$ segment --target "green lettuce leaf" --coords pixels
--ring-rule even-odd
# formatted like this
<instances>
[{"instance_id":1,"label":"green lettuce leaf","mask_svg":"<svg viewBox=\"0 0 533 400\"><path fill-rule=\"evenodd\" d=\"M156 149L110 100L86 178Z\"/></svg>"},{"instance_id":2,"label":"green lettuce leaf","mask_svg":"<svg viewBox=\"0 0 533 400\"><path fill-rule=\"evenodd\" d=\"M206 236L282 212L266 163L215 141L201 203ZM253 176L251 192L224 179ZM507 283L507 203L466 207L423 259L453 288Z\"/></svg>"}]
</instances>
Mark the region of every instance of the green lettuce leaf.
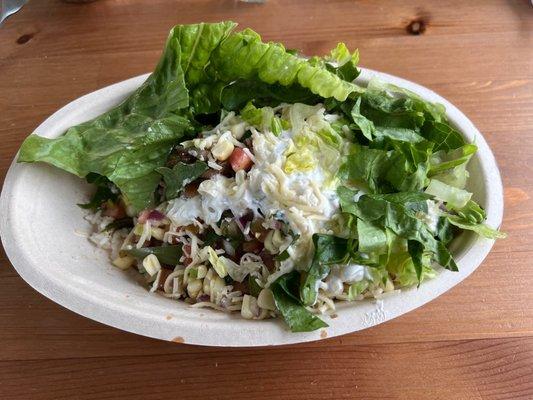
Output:
<instances>
[{"instance_id":1,"label":"green lettuce leaf","mask_svg":"<svg viewBox=\"0 0 533 400\"><path fill-rule=\"evenodd\" d=\"M261 106L276 106L282 103L295 104L293 103L315 104L323 100L317 95L312 93L309 89L302 87L296 83L288 86L283 86L279 84L271 84L258 80L252 80L238 79L224 86L220 90L220 101L223 109L237 111L243 108L249 102L253 100L254 105Z\"/></svg>"},{"instance_id":2,"label":"green lettuce leaf","mask_svg":"<svg viewBox=\"0 0 533 400\"><path fill-rule=\"evenodd\" d=\"M390 159L386 175L386 179L397 191L413 191L420 190L427 185L427 173L429 169L429 159L431 155L433 147L433 143L425 140L413 143L410 143L405 141L391 140L392 145L395 150Z\"/></svg>"},{"instance_id":3,"label":"green lettuce leaf","mask_svg":"<svg viewBox=\"0 0 533 400\"><path fill-rule=\"evenodd\" d=\"M328 326L324 321L309 312L302 304L297 296L300 277L297 271L283 275L270 285L272 291L277 309L279 310L285 321L289 326L292 332L307 332Z\"/></svg>"},{"instance_id":4,"label":"green lettuce leaf","mask_svg":"<svg viewBox=\"0 0 533 400\"><path fill-rule=\"evenodd\" d=\"M431 196L421 192L409 192L389 194L374 194L364 195L355 203L346 201L348 196L343 192L344 196L340 197L340 203L342 211L354 214L359 218L385 229L389 229L396 235L402 238L420 243L426 251L430 251L434 256L436 261L446 269L457 270L457 266L445 245L435 238L423 221L416 217L417 212L427 212L427 201Z\"/></svg>"},{"instance_id":5,"label":"green lettuce leaf","mask_svg":"<svg viewBox=\"0 0 533 400\"><path fill-rule=\"evenodd\" d=\"M357 127L368 140L372 140L374 134L376 129L373 122L361 114L360 108L361 106L361 102L362 98L360 96L356 101L353 107L350 112L351 117L353 121Z\"/></svg>"},{"instance_id":6,"label":"green lettuce leaf","mask_svg":"<svg viewBox=\"0 0 533 400\"><path fill-rule=\"evenodd\" d=\"M87 182L96 186L96 190L88 203L82 204L78 204L79 207L86 209L95 210L99 209L104 202L109 201L114 202L118 200L119 196L116 186L105 177L94 173L89 173L86 177Z\"/></svg>"},{"instance_id":7,"label":"green lettuce leaf","mask_svg":"<svg viewBox=\"0 0 533 400\"><path fill-rule=\"evenodd\" d=\"M438 103L432 103L423 99L415 93L407 89L374 78L368 83L367 90L364 95L368 99L370 103L374 103L378 109L387 112L400 112L406 115L410 114L417 126L421 126L421 122L427 120L440 122L445 120L445 110L444 106ZM422 114L423 118L419 118Z\"/></svg>"},{"instance_id":8,"label":"green lettuce leaf","mask_svg":"<svg viewBox=\"0 0 533 400\"><path fill-rule=\"evenodd\" d=\"M279 135L285 127L286 128L290 125L288 121L283 120L279 117L274 115L274 110L270 107L267 106L260 108L255 107L250 101L241 111L240 115L243 120L259 129L265 130L269 130L276 135Z\"/></svg>"},{"instance_id":9,"label":"green lettuce leaf","mask_svg":"<svg viewBox=\"0 0 533 400\"><path fill-rule=\"evenodd\" d=\"M429 184L425 190L425 192L446 203L450 208L459 209L465 207L472 197L472 193L446 184L435 179L431 179Z\"/></svg>"},{"instance_id":10,"label":"green lettuce leaf","mask_svg":"<svg viewBox=\"0 0 533 400\"><path fill-rule=\"evenodd\" d=\"M425 139L420 135L411 129L401 128L377 127L374 132L377 140L386 141L384 140L389 139L392 141L414 143L419 143L424 141Z\"/></svg>"},{"instance_id":11,"label":"green lettuce leaf","mask_svg":"<svg viewBox=\"0 0 533 400\"><path fill-rule=\"evenodd\" d=\"M365 183L371 192L376 193L380 193L384 185L386 171L388 170L388 166L389 156L386 151L377 149L372 149L365 146L358 146L353 153L347 156L345 165L348 172L347 178L358 183Z\"/></svg>"},{"instance_id":12,"label":"green lettuce leaf","mask_svg":"<svg viewBox=\"0 0 533 400\"><path fill-rule=\"evenodd\" d=\"M216 76L229 83L237 79L251 79L257 77L262 81L271 84L279 83L285 87L296 82L301 86L324 98L333 97L340 101L344 101L350 93L360 90L357 86L340 78L323 68L311 65L307 60L295 56L287 52L280 43L264 43L258 34L250 29L246 29L241 32L234 33L221 42L212 54L208 68L211 76Z\"/></svg>"},{"instance_id":13,"label":"green lettuce leaf","mask_svg":"<svg viewBox=\"0 0 533 400\"><path fill-rule=\"evenodd\" d=\"M359 60L359 53L356 49L352 54L344 43L338 43L338 45L331 51L329 56L324 58L328 69L346 81L352 82L359 76L360 72L357 67Z\"/></svg>"},{"instance_id":14,"label":"green lettuce leaf","mask_svg":"<svg viewBox=\"0 0 533 400\"><path fill-rule=\"evenodd\" d=\"M403 191L413 191L420 190L427 185L427 173L429 169L429 161L433 144L425 140L413 143L397 140L387 140L392 150L376 149L364 146L355 147L354 151L346 159L344 169L348 171L348 179L360 183L365 183L371 192L376 193L390 192L394 190Z\"/></svg>"},{"instance_id":15,"label":"green lettuce leaf","mask_svg":"<svg viewBox=\"0 0 533 400\"><path fill-rule=\"evenodd\" d=\"M447 153L444 157L438 157L437 160L432 160L432 164L430 170L430 175L435 175L454 168L463 164L468 163L471 157L475 154L477 150L477 146L472 144L467 144Z\"/></svg>"},{"instance_id":16,"label":"green lettuce leaf","mask_svg":"<svg viewBox=\"0 0 533 400\"><path fill-rule=\"evenodd\" d=\"M426 139L435 143L435 151L443 150L448 151L458 148L465 145L465 141L461 134L447 123L446 122L432 121L427 121L421 129L421 133Z\"/></svg>"},{"instance_id":17,"label":"green lettuce leaf","mask_svg":"<svg viewBox=\"0 0 533 400\"><path fill-rule=\"evenodd\" d=\"M313 234L313 241L315 252L311 264L303 276L302 283L300 287L300 297L304 305L311 305L316 302L317 294L317 282L326 277L330 269L329 264L341 261L347 254L349 250L347 239L340 238L332 235L320 234Z\"/></svg>"},{"instance_id":18,"label":"green lettuce leaf","mask_svg":"<svg viewBox=\"0 0 533 400\"><path fill-rule=\"evenodd\" d=\"M386 267L389 272L394 276L394 282L400 286L407 287L417 285L427 279L430 279L436 276L436 272L431 267L431 258L429 253L419 253L417 248L416 255L418 267L415 266L415 262L409 253L406 252L398 254L391 258ZM415 249L411 248L411 252L415 252Z\"/></svg>"},{"instance_id":19,"label":"green lettuce leaf","mask_svg":"<svg viewBox=\"0 0 533 400\"><path fill-rule=\"evenodd\" d=\"M188 106L188 92L185 85L183 71L180 65L181 56L180 47L172 30L162 57L154 72L141 87L122 103L109 111L94 119L71 128L63 136L53 139L32 135L25 140L20 149L18 162L46 162L81 177L94 173L105 176L119 188L128 204L137 211L152 205L154 193L160 178L154 169L163 166L174 143L193 132L193 126L188 118L176 114Z\"/></svg>"},{"instance_id":20,"label":"green lettuce leaf","mask_svg":"<svg viewBox=\"0 0 533 400\"><path fill-rule=\"evenodd\" d=\"M430 163L431 163L430 169L428 176L460 189L463 189L466 185L469 174L466 168L469 161L477 150L477 146L470 144L468 144L448 152L440 151L432 155Z\"/></svg>"},{"instance_id":21,"label":"green lettuce leaf","mask_svg":"<svg viewBox=\"0 0 533 400\"><path fill-rule=\"evenodd\" d=\"M179 161L172 169L165 167L156 168L156 171L162 175L165 183L165 198L168 200L178 197L181 192L186 185L200 177L208 168L206 162L198 161L192 164L185 164Z\"/></svg>"},{"instance_id":22,"label":"green lettuce leaf","mask_svg":"<svg viewBox=\"0 0 533 400\"><path fill-rule=\"evenodd\" d=\"M360 252L369 253L384 254L388 252L388 238L385 229L383 229L370 222L359 219L357 221L357 230L359 246L358 249Z\"/></svg>"},{"instance_id":23,"label":"green lettuce leaf","mask_svg":"<svg viewBox=\"0 0 533 400\"><path fill-rule=\"evenodd\" d=\"M461 229L473 231L486 238L491 239L505 238L507 236L504 232L494 229L483 223L485 221L486 215L485 211L475 202L473 200L469 200L463 208L453 209L457 215L448 214L446 218L449 223Z\"/></svg>"},{"instance_id":24,"label":"green lettuce leaf","mask_svg":"<svg viewBox=\"0 0 533 400\"><path fill-rule=\"evenodd\" d=\"M449 216L448 221L453 225L459 228L472 231L483 237L490 239L497 239L506 238L507 236L504 232L500 232L499 230L492 228L485 224L481 223L473 223L460 218L456 216Z\"/></svg>"}]
</instances>

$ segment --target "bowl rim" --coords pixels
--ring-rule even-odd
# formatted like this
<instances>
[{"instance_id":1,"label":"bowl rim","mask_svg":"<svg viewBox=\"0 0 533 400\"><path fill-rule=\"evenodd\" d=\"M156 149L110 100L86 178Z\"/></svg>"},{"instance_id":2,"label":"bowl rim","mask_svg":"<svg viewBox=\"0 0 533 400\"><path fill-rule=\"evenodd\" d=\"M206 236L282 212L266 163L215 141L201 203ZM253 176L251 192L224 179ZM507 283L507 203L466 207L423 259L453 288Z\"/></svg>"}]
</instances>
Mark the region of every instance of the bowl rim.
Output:
<instances>
[{"instance_id":1,"label":"bowl rim","mask_svg":"<svg viewBox=\"0 0 533 400\"><path fill-rule=\"evenodd\" d=\"M459 267L459 272L442 271L437 278L425 282L417 289L408 289L395 296L388 296L376 301L357 303L338 304L337 319L328 319L329 328L307 333L290 333L279 320L250 321L230 316L222 321L211 322L197 319L180 318L178 308L174 313L174 318L170 321L142 310L137 310L127 305L110 302L96 293L69 291L61 281L52 278L33 266L25 249L17 242L17 225L11 211L16 200L12 193L22 169L29 166L15 163L18 152L7 173L0 197L0 234L6 254L16 270L27 283L40 293L66 308L86 317L119 329L150 337L199 345L241 347L278 345L313 341L345 334L368 328L404 314L436 298L466 278L480 265L494 244L494 240L477 237L469 248L456 260ZM398 77L361 67L360 83L374 77L410 90L427 100L444 104L447 116L469 142L475 142L478 147L476 154L486 189L485 207L487 212L487 224L496 228L500 226L503 218L503 189L500 174L493 154L484 138L471 121L457 108L447 100L426 87ZM67 115L82 112L87 103L111 98L118 103L141 84L150 74L144 74L111 85L80 97L58 110L43 122L33 133L53 138L63 133L56 127Z\"/></svg>"}]
</instances>

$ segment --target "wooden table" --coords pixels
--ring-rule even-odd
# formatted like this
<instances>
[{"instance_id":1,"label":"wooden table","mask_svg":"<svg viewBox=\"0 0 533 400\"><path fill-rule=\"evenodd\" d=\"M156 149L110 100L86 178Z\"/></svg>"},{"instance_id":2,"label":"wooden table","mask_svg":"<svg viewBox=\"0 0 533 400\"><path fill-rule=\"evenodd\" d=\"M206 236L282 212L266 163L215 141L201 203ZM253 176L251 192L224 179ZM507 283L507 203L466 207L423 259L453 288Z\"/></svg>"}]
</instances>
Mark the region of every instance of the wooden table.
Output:
<instances>
[{"instance_id":1,"label":"wooden table","mask_svg":"<svg viewBox=\"0 0 533 400\"><path fill-rule=\"evenodd\" d=\"M0 166L2 179L20 143L43 119L70 101L97 88L152 70L170 27L177 23L232 19L259 31L265 39L279 41L310 54L324 54L340 40L360 49L362 65L408 78L434 89L457 105L474 121L494 151L503 175L506 205L503 229L509 233L509 239L498 242L482 266L467 280L428 305L395 320L361 332L314 343L276 348L244 349L206 348L158 341L119 331L76 315L34 292L17 274L2 252L0 258L0 399L160 399L165 398L246 399L279 398L310 399L339 398L384 399L520 399L533 398L533 9L529 1L325 1L268 0L266 5L248 4L232 0L164 1L104 0L80 6L58 1L33 0L0 27Z\"/></svg>"}]
</instances>

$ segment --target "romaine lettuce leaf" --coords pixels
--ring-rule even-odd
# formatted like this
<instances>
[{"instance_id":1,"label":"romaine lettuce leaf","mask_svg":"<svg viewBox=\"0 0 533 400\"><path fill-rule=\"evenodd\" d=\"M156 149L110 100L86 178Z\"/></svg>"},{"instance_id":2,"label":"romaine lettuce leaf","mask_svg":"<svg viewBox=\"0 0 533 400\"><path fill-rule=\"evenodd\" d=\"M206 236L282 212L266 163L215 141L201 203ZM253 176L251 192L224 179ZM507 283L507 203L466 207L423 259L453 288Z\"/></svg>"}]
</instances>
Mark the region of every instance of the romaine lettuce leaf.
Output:
<instances>
[{"instance_id":1,"label":"romaine lettuce leaf","mask_svg":"<svg viewBox=\"0 0 533 400\"><path fill-rule=\"evenodd\" d=\"M96 190L88 203L82 204L78 204L78 206L85 209L89 209L94 211L100 208L103 203L107 201L113 202L118 201L119 193L115 185L111 182L105 177L94 173L89 173L86 177L87 182L96 186Z\"/></svg>"},{"instance_id":2,"label":"romaine lettuce leaf","mask_svg":"<svg viewBox=\"0 0 533 400\"><path fill-rule=\"evenodd\" d=\"M430 174L435 175L451 169L461 165L467 163L477 150L477 146L472 144L467 144L463 146L454 150L450 151L441 157L435 157L431 163Z\"/></svg>"},{"instance_id":3,"label":"romaine lettuce leaf","mask_svg":"<svg viewBox=\"0 0 533 400\"><path fill-rule=\"evenodd\" d=\"M399 286L406 287L418 284L426 279L430 279L436 276L436 272L431 267L431 258L429 253L417 254L418 264L421 268L417 269L414 261L410 254L406 252L400 254L396 254L395 257L392 257L386 267L389 272L394 276L394 280Z\"/></svg>"},{"instance_id":4,"label":"romaine lettuce leaf","mask_svg":"<svg viewBox=\"0 0 533 400\"><path fill-rule=\"evenodd\" d=\"M458 148L465 145L465 141L459 132L446 122L440 121L426 121L421 130L421 133L426 139L435 143L435 151L443 150L448 151Z\"/></svg>"},{"instance_id":5,"label":"romaine lettuce leaf","mask_svg":"<svg viewBox=\"0 0 533 400\"><path fill-rule=\"evenodd\" d=\"M459 228L473 231L486 238L491 239L505 238L506 234L490 227L482 222L485 222L486 215L485 211L473 200L469 200L464 207L456 209L451 208L457 215L448 214L446 218L449 223Z\"/></svg>"},{"instance_id":6,"label":"romaine lettuce leaf","mask_svg":"<svg viewBox=\"0 0 533 400\"><path fill-rule=\"evenodd\" d=\"M267 106L260 108L255 107L250 101L241 111L240 115L243 120L261 130L269 130L276 135L279 135L285 127L286 128L290 126L290 124L287 120L283 120L279 117L274 115L274 110L270 107Z\"/></svg>"},{"instance_id":7,"label":"romaine lettuce leaf","mask_svg":"<svg viewBox=\"0 0 533 400\"><path fill-rule=\"evenodd\" d=\"M345 168L348 172L348 179L353 181L366 183L370 191L374 193L390 192L394 190L403 191L418 191L427 185L427 172L429 168L429 158L431 154L433 144L425 140L414 143L405 142L400 140L388 140L390 146L394 150L376 149L364 146L355 147L354 151L346 159Z\"/></svg>"},{"instance_id":8,"label":"romaine lettuce leaf","mask_svg":"<svg viewBox=\"0 0 533 400\"><path fill-rule=\"evenodd\" d=\"M317 296L317 287L316 283L320 280L326 277L330 269L329 265L336 262L340 262L347 254L349 250L347 239L340 238L332 235L320 234L313 234L313 241L315 252L311 264L304 274L300 288L300 298L304 305L311 305L315 303Z\"/></svg>"},{"instance_id":9,"label":"romaine lettuce leaf","mask_svg":"<svg viewBox=\"0 0 533 400\"><path fill-rule=\"evenodd\" d=\"M506 238L507 236L504 232L500 232L499 230L492 228L487 225L483 223L474 223L465 220L457 216L449 216L448 221L453 225L459 228L472 231L483 237L490 239L497 239Z\"/></svg>"},{"instance_id":10,"label":"romaine lettuce leaf","mask_svg":"<svg viewBox=\"0 0 533 400\"><path fill-rule=\"evenodd\" d=\"M221 105L225 110L236 111L240 110L249 102L253 100L254 105L259 106L276 106L282 103L295 104L293 103L315 104L323 100L317 95L312 93L309 89L302 87L296 83L289 86L283 86L279 84L275 84L271 85L259 80L252 80L238 79L228 84L225 84L219 91Z\"/></svg>"},{"instance_id":11,"label":"romaine lettuce leaf","mask_svg":"<svg viewBox=\"0 0 533 400\"><path fill-rule=\"evenodd\" d=\"M391 114L392 121L384 121L384 124L378 123L375 125L402 127L401 125L411 125L410 128L418 128L422 126L425 121L445 122L445 109L443 105L436 103L432 103L423 99L415 93L407 89L374 78L369 81L366 91L363 96L367 104L376 110ZM408 129L409 126L402 126Z\"/></svg>"},{"instance_id":12,"label":"romaine lettuce leaf","mask_svg":"<svg viewBox=\"0 0 533 400\"><path fill-rule=\"evenodd\" d=\"M365 183L372 193L380 193L385 182L384 176L388 168L389 156L386 151L378 149L372 149L365 146L358 146L353 153L348 156L346 160L347 178L358 183Z\"/></svg>"},{"instance_id":13,"label":"romaine lettuce leaf","mask_svg":"<svg viewBox=\"0 0 533 400\"><path fill-rule=\"evenodd\" d=\"M280 43L264 43L256 32L250 29L246 29L240 32L235 32L227 36L212 52L205 70L206 74L206 85L214 89L208 90L203 86L193 89L191 95L193 99L203 98L205 106L195 109L197 113L215 112L219 109L224 87L236 81L257 81L272 85L290 86L297 85L322 98L334 98L343 102L351 93L363 92L363 89L352 83L344 80L335 74L327 70L325 66L315 65L307 60L287 52ZM246 101L254 99L246 88ZM235 92L232 97L235 98Z\"/></svg>"},{"instance_id":14,"label":"romaine lettuce leaf","mask_svg":"<svg viewBox=\"0 0 533 400\"><path fill-rule=\"evenodd\" d=\"M421 192L410 192L387 194L370 194L361 196L357 203L350 202L344 188L340 197L340 203L342 211L354 214L359 218L378 226L389 229L395 234L402 238L420 243L425 251L430 251L434 256L436 261L445 268L452 270L457 270L457 266L446 246L436 239L429 230L427 225L416 217L416 212L427 211L427 201L431 196Z\"/></svg>"},{"instance_id":15,"label":"romaine lettuce leaf","mask_svg":"<svg viewBox=\"0 0 533 400\"><path fill-rule=\"evenodd\" d=\"M425 192L446 203L449 207L458 209L462 208L467 205L470 200L472 196L472 193L466 191L446 184L435 179L431 179L429 184L425 190Z\"/></svg>"},{"instance_id":16,"label":"romaine lettuce leaf","mask_svg":"<svg viewBox=\"0 0 533 400\"><path fill-rule=\"evenodd\" d=\"M360 108L361 106L361 102L362 98L360 96L356 101L353 107L350 112L351 117L353 121L357 127L368 140L372 140L374 134L376 129L373 122L361 114Z\"/></svg>"},{"instance_id":17,"label":"romaine lettuce leaf","mask_svg":"<svg viewBox=\"0 0 533 400\"><path fill-rule=\"evenodd\" d=\"M404 128L377 127L374 133L377 141L381 140L384 141L387 139L394 141L402 142L415 143L423 142L424 138L413 130Z\"/></svg>"},{"instance_id":18,"label":"romaine lettuce leaf","mask_svg":"<svg viewBox=\"0 0 533 400\"><path fill-rule=\"evenodd\" d=\"M344 80L350 82L352 82L359 76L360 72L357 68L359 60L359 53L356 49L352 54L344 43L338 43L338 45L331 51L329 56L325 58L328 70L333 72Z\"/></svg>"},{"instance_id":19,"label":"romaine lettuce leaf","mask_svg":"<svg viewBox=\"0 0 533 400\"><path fill-rule=\"evenodd\" d=\"M471 144L467 144L450 152L439 151L433 154L430 161L430 169L428 176L460 189L463 189L466 185L469 174L466 168L470 159L477 150L477 146Z\"/></svg>"},{"instance_id":20,"label":"romaine lettuce leaf","mask_svg":"<svg viewBox=\"0 0 533 400\"><path fill-rule=\"evenodd\" d=\"M388 240L386 230L377 226L371 222L359 219L357 221L357 230L359 246L358 251L366 253L374 253L380 255L388 252Z\"/></svg>"},{"instance_id":21,"label":"romaine lettuce leaf","mask_svg":"<svg viewBox=\"0 0 533 400\"><path fill-rule=\"evenodd\" d=\"M193 132L193 125L188 118L176 114L188 106L188 93L180 63L180 47L173 30L170 34L164 53L156 69L143 85L121 104L109 111L94 119L71 128L63 135L53 140L35 135L29 136L21 146L18 162L46 162L81 177L93 172L105 176L119 188L128 204L137 211L152 205L154 191L161 177L154 170L163 166L174 143Z\"/></svg>"},{"instance_id":22,"label":"romaine lettuce leaf","mask_svg":"<svg viewBox=\"0 0 533 400\"><path fill-rule=\"evenodd\" d=\"M172 169L165 167L156 168L157 172L162 175L165 183L165 199L168 200L178 197L181 192L186 185L200 177L208 168L207 163L200 161L198 161L192 164L185 164L179 161Z\"/></svg>"},{"instance_id":23,"label":"romaine lettuce leaf","mask_svg":"<svg viewBox=\"0 0 533 400\"><path fill-rule=\"evenodd\" d=\"M309 312L302 304L298 296L298 289L300 281L300 274L296 271L283 275L271 284L270 288L273 293L275 303L277 308L290 328L292 332L306 332L329 326L324 321Z\"/></svg>"}]
</instances>

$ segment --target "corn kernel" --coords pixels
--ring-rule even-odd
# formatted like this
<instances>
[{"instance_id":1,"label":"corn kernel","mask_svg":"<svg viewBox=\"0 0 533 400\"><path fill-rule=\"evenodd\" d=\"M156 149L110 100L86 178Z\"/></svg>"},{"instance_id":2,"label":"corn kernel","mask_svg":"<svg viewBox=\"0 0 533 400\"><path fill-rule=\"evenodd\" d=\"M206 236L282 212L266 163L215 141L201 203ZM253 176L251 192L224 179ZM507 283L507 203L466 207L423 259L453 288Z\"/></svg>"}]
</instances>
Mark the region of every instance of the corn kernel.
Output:
<instances>
[{"instance_id":1,"label":"corn kernel","mask_svg":"<svg viewBox=\"0 0 533 400\"><path fill-rule=\"evenodd\" d=\"M183 282L183 278L180 276L173 278L172 287L172 293L181 295L184 294Z\"/></svg>"},{"instance_id":2,"label":"corn kernel","mask_svg":"<svg viewBox=\"0 0 533 400\"><path fill-rule=\"evenodd\" d=\"M274 299L272 291L269 289L263 289L259 294L257 300L257 305L263 309L274 311L276 310L276 308Z\"/></svg>"},{"instance_id":3,"label":"corn kernel","mask_svg":"<svg viewBox=\"0 0 533 400\"><path fill-rule=\"evenodd\" d=\"M188 281L187 288L187 292L189 296L189 297L193 298L193 299L197 297L201 290L203 285L202 280L198 279L191 279Z\"/></svg>"},{"instance_id":4,"label":"corn kernel","mask_svg":"<svg viewBox=\"0 0 533 400\"><path fill-rule=\"evenodd\" d=\"M204 279L207 274L207 269L205 265L201 265L197 266L197 278L200 279Z\"/></svg>"},{"instance_id":5,"label":"corn kernel","mask_svg":"<svg viewBox=\"0 0 533 400\"><path fill-rule=\"evenodd\" d=\"M113 260L113 265L118 268L122 270L125 270L131 267L135 261L135 258L126 255L122 257L118 257Z\"/></svg>"},{"instance_id":6,"label":"corn kernel","mask_svg":"<svg viewBox=\"0 0 533 400\"><path fill-rule=\"evenodd\" d=\"M136 224L133 230L134 234L138 236L141 236L144 230L144 224Z\"/></svg>"},{"instance_id":7,"label":"corn kernel","mask_svg":"<svg viewBox=\"0 0 533 400\"><path fill-rule=\"evenodd\" d=\"M157 258L154 254L150 254L144 258L142 263L144 268L149 275L153 276L157 274L157 272L161 270L161 266L158 259Z\"/></svg>"},{"instance_id":8,"label":"corn kernel","mask_svg":"<svg viewBox=\"0 0 533 400\"><path fill-rule=\"evenodd\" d=\"M246 127L246 123L244 122L240 122L242 123L235 124L230 128L232 135L238 140L240 140L243 135L244 135Z\"/></svg>"},{"instance_id":9,"label":"corn kernel","mask_svg":"<svg viewBox=\"0 0 533 400\"><path fill-rule=\"evenodd\" d=\"M215 146L213 147L211 151L213 155L216 159L220 161L224 161L229 158L234 149L234 144L227 140L219 140Z\"/></svg>"},{"instance_id":10,"label":"corn kernel","mask_svg":"<svg viewBox=\"0 0 533 400\"><path fill-rule=\"evenodd\" d=\"M259 314L259 309L257 304L257 300L255 297L248 295L245 294L243 298L241 309L241 316L246 319L251 319L258 316Z\"/></svg>"},{"instance_id":11,"label":"corn kernel","mask_svg":"<svg viewBox=\"0 0 533 400\"><path fill-rule=\"evenodd\" d=\"M162 228L151 228L151 236L156 239L162 241L163 241L165 232Z\"/></svg>"}]
</instances>

